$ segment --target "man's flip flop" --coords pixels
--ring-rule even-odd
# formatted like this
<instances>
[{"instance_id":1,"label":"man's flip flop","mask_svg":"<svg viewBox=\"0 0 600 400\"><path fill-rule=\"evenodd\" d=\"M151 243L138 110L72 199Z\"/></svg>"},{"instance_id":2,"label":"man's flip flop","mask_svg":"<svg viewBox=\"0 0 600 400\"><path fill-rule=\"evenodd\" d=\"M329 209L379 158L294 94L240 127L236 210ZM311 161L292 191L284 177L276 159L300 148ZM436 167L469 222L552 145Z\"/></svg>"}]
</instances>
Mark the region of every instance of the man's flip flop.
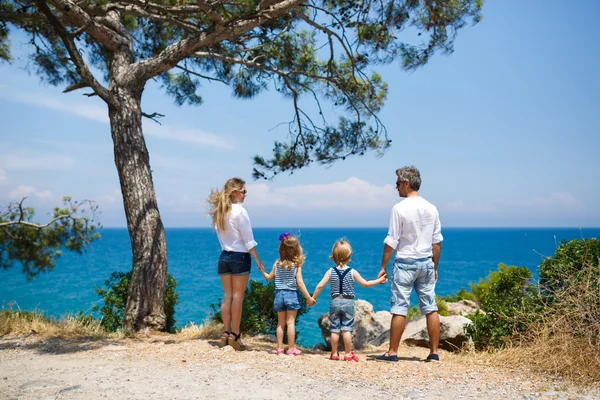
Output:
<instances>
[{"instance_id":1,"label":"man's flip flop","mask_svg":"<svg viewBox=\"0 0 600 400\"><path fill-rule=\"evenodd\" d=\"M378 356L374 357L375 361L386 362L398 362L398 360L399 360L397 355L393 355L391 356L386 353L385 354Z\"/></svg>"}]
</instances>

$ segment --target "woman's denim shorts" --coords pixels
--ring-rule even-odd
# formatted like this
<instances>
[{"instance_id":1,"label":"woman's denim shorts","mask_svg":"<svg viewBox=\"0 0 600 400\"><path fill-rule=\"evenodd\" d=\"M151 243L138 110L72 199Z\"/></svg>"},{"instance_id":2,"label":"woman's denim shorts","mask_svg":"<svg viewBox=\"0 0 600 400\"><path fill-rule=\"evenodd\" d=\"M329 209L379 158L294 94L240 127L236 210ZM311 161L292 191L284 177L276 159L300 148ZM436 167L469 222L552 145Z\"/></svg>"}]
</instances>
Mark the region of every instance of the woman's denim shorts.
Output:
<instances>
[{"instance_id":1,"label":"woman's denim shorts","mask_svg":"<svg viewBox=\"0 0 600 400\"><path fill-rule=\"evenodd\" d=\"M275 311L280 312L291 310L299 310L301 307L299 292L298 290L291 290L281 289L275 291L274 306Z\"/></svg>"},{"instance_id":2,"label":"woman's denim shorts","mask_svg":"<svg viewBox=\"0 0 600 400\"><path fill-rule=\"evenodd\" d=\"M251 257L249 253L239 252L226 251L222 251L218 263L218 274L221 275L229 274L234 275L245 275L250 273L251 265Z\"/></svg>"}]
</instances>

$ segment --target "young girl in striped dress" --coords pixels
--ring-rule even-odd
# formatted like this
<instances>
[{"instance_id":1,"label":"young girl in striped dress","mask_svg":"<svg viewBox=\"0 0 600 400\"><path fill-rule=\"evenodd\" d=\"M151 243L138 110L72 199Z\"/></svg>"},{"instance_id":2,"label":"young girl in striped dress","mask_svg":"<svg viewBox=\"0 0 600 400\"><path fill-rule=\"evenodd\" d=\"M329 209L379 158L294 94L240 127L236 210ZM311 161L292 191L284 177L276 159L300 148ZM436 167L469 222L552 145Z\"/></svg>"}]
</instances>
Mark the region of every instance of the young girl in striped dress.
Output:
<instances>
[{"instance_id":1,"label":"young girl in striped dress","mask_svg":"<svg viewBox=\"0 0 600 400\"><path fill-rule=\"evenodd\" d=\"M339 240L334 244L330 258L337 264L328 270L317 286L313 294L314 302L329 281L331 291L330 314L329 312L332 351L330 356L330 360L339 360L338 347L340 332L342 332L345 353L344 360L358 362L359 360L352 350L352 334L354 323L354 300L355 296L354 285L355 281L366 288L385 283L387 279L387 274L375 280L367 281L354 269L349 266L352 254L352 248L346 240Z\"/></svg>"},{"instance_id":2,"label":"young girl in striped dress","mask_svg":"<svg viewBox=\"0 0 600 400\"><path fill-rule=\"evenodd\" d=\"M305 256L299 242L297 237L288 233L284 233L279 236L280 243L279 246L279 254L280 258L274 264L271 272L267 274L264 270L261 271L264 277L269 281L275 279L275 291L274 308L278 315L278 322L276 332L278 346L277 351L277 355L281 355L285 354L293 356L301 355L301 351L295 347L295 321L298 311L301 307L299 291L306 297L308 305L314 305L315 301L308 292L302 278L302 266L305 260ZM284 330L287 325L288 348L286 353L283 348Z\"/></svg>"}]
</instances>

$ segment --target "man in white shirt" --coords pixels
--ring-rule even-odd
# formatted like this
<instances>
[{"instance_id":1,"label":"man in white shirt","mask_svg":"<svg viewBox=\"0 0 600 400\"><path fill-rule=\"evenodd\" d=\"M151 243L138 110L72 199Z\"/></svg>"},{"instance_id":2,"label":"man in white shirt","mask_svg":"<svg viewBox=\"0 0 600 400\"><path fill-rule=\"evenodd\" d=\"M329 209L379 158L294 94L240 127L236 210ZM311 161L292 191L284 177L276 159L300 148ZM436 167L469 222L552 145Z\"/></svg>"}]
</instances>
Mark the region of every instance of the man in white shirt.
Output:
<instances>
[{"instance_id":1,"label":"man in white shirt","mask_svg":"<svg viewBox=\"0 0 600 400\"><path fill-rule=\"evenodd\" d=\"M394 205L391 214L388 234L384 241L384 249L379 277L387 274L387 266L394 251L396 251L391 282L391 312L393 316L391 321L389 350L381 356L375 357L377 361L397 362L399 344L404 331L411 293L414 288L418 296L421 313L426 316L427 328L430 341L430 354L425 361L440 361L437 352L440 333L440 325L435 298L435 286L438 276L437 269L441 251L442 236L439 215L436 207L421 197L418 192L421 184L420 173L415 166L402 167L396 171L397 178L396 185L399 195L406 199Z\"/></svg>"}]
</instances>

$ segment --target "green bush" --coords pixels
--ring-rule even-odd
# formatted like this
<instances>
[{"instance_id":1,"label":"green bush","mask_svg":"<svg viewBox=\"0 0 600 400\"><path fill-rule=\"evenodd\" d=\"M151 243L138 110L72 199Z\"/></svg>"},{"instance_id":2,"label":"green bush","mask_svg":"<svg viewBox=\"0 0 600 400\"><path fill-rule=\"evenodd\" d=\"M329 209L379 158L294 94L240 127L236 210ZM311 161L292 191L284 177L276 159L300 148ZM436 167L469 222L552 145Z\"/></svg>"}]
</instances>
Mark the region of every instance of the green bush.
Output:
<instances>
[{"instance_id":1,"label":"green bush","mask_svg":"<svg viewBox=\"0 0 600 400\"><path fill-rule=\"evenodd\" d=\"M579 285L588 275L590 269L592 273L600 274L600 242L597 238L566 241L563 240L560 245L556 250L554 256L546 258L540 265L540 289L542 294L547 302L551 301L558 291L563 290L569 287Z\"/></svg>"},{"instance_id":2,"label":"green bush","mask_svg":"<svg viewBox=\"0 0 600 400\"><path fill-rule=\"evenodd\" d=\"M563 241L557 249L554 256L546 258L540 265L540 291L541 297L547 309L547 314L551 313L561 316L563 320L568 321L574 325L578 325L583 337L588 337L592 340L598 340L600 336L600 278L600 242L597 238Z\"/></svg>"},{"instance_id":3,"label":"green bush","mask_svg":"<svg viewBox=\"0 0 600 400\"><path fill-rule=\"evenodd\" d=\"M442 316L449 316L448 306L445 298L436 295L436 304L438 308L438 314ZM409 321L422 315L418 306L411 306L408 310L406 320Z\"/></svg>"},{"instance_id":4,"label":"green bush","mask_svg":"<svg viewBox=\"0 0 600 400\"><path fill-rule=\"evenodd\" d=\"M245 296L242 308L242 316L240 328L241 332L253 335L262 334L274 334L276 330L278 319L277 313L273 308L275 293L275 285L274 280L264 285L262 282L251 280L245 291ZM222 323L222 315L220 309L222 298L219 298L217 304L210 304L212 311L214 320ZM308 306L305 298L300 293L301 307L298 311L297 318L298 322L300 317L308 312ZM296 332L297 337L299 332Z\"/></svg>"},{"instance_id":5,"label":"green bush","mask_svg":"<svg viewBox=\"0 0 600 400\"><path fill-rule=\"evenodd\" d=\"M476 297L473 292L467 290L463 288L462 288L456 293L450 295L444 296L443 295L442 299L447 302L458 302L462 300L468 300L477 301Z\"/></svg>"},{"instance_id":6,"label":"green bush","mask_svg":"<svg viewBox=\"0 0 600 400\"><path fill-rule=\"evenodd\" d=\"M491 272L486 279L482 279L478 284L470 284L472 291L478 300L481 311L469 317L474 323L466 328L467 335L472 339L477 349L498 348L504 346L514 334L526 331L531 320L527 317L534 314L541 305L538 301L537 290L530 282L533 274L525 267L507 266L501 263L497 272Z\"/></svg>"},{"instance_id":7,"label":"green bush","mask_svg":"<svg viewBox=\"0 0 600 400\"><path fill-rule=\"evenodd\" d=\"M108 331L113 332L123 328L124 318L124 314L127 302L128 293L132 272L125 273L121 272L113 272L110 277L105 283L107 289L95 288L96 293L105 300L102 308L95 306L91 309L95 312L100 312L102 316L101 325ZM171 274L167 274L166 291L164 299L165 303L166 325L166 331L171 332L175 331L175 321L174 317L175 311L175 307L179 301L179 295L176 291L177 282Z\"/></svg>"}]
</instances>

